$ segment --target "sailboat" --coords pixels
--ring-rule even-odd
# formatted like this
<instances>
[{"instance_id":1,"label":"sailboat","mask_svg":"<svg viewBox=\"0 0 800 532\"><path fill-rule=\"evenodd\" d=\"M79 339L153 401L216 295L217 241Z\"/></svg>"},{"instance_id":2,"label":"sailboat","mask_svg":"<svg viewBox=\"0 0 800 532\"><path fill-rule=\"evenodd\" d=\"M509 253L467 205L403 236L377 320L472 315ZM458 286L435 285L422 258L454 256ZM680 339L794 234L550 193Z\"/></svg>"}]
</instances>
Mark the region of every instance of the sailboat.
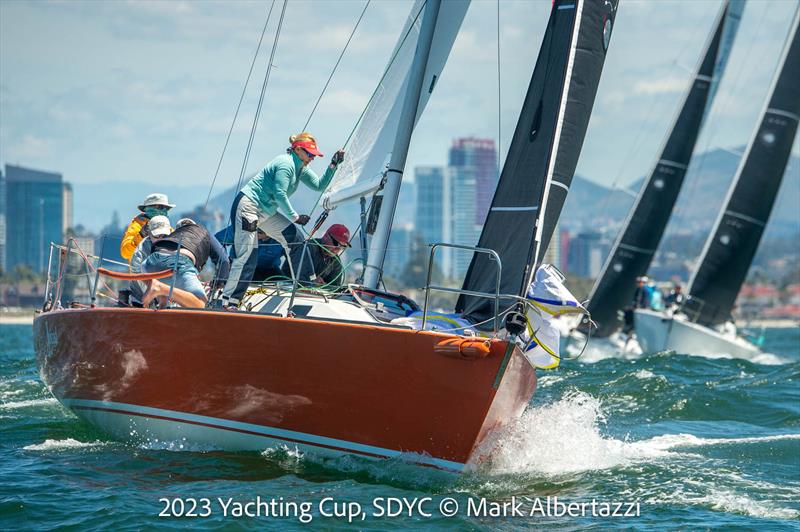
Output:
<instances>
[{"instance_id":1,"label":"sailboat","mask_svg":"<svg viewBox=\"0 0 800 532\"><path fill-rule=\"evenodd\" d=\"M302 289L296 285L254 286L243 311L103 307L63 308L59 297L34 320L35 348L42 378L59 401L82 418L118 438L184 442L190 447L232 450L255 450L284 445L320 455L356 455L369 458L394 458L458 473L478 466L486 455L481 445L489 434L521 415L534 393L537 374L516 343L496 329L488 337L418 329L390 323L420 308L406 297L377 289L388 233L373 237L365 282L334 294ZM526 154L524 158L510 157L508 174L532 185L531 202L547 196L553 182L572 174L586 129L616 15L616 0L555 0L511 152ZM383 208L377 228L390 227L405 155L424 91L432 90L456 33L441 15L461 3L429 0L415 4L419 11L409 16L415 47L398 98L402 99L395 128L386 135L395 137L386 169L364 169L362 176L382 171ZM519 296L517 290L510 294L471 292L493 300ZM518 280L534 268L531 261L524 272L503 269ZM58 297L62 274L52 284ZM531 229L538 218L526 217ZM70 255L69 245L58 257ZM434 50L447 50L434 57Z\"/></svg>"},{"instance_id":2,"label":"sailboat","mask_svg":"<svg viewBox=\"0 0 800 532\"><path fill-rule=\"evenodd\" d=\"M682 186L705 117L712 104L719 81L723 74L744 7L744 0L730 0L723 3L681 106L652 170L643 184L602 269L590 293L587 308L597 328L591 334L599 339L615 335L622 325L622 311L632 302L637 278L646 274L661 240ZM589 333L590 324L584 320L579 329L583 334Z\"/></svg>"},{"instance_id":3,"label":"sailboat","mask_svg":"<svg viewBox=\"0 0 800 532\"><path fill-rule=\"evenodd\" d=\"M670 349L685 353L732 356L748 358L759 354L759 348L738 335L731 316L737 296L746 277L773 207L791 151L800 118L800 39L798 32L799 8L795 14L785 47L758 123L733 180L719 215L702 252L689 285L687 302L678 314L670 315L643 309L634 311L636 333L643 348L650 352Z\"/></svg>"}]
</instances>

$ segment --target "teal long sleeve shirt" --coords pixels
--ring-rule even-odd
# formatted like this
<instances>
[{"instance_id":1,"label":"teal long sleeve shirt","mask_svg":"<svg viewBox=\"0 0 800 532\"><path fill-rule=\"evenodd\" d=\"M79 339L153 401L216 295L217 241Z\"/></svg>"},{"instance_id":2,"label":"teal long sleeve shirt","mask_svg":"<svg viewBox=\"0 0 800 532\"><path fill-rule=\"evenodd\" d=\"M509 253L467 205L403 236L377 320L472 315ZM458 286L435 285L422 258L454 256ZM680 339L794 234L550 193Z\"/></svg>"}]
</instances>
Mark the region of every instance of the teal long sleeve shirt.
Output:
<instances>
[{"instance_id":1,"label":"teal long sleeve shirt","mask_svg":"<svg viewBox=\"0 0 800 532\"><path fill-rule=\"evenodd\" d=\"M329 166L321 178L314 173L311 169L302 167L302 162L296 154L288 153L279 156L272 160L257 175L250 179L242 189L242 193L257 204L260 211L268 215L274 215L279 209L292 220L298 216L289 199L292 194L296 191L300 182L312 189L320 192L326 189L333 177L336 169Z\"/></svg>"}]
</instances>

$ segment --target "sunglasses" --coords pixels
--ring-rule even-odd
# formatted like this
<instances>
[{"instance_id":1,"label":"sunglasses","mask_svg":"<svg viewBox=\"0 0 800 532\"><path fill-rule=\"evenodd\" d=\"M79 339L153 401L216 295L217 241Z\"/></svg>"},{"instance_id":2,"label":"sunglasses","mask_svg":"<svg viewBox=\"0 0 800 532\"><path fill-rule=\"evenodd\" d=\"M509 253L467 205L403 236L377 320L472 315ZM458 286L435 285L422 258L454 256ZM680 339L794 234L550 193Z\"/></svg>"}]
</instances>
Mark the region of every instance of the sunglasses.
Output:
<instances>
[{"instance_id":1,"label":"sunglasses","mask_svg":"<svg viewBox=\"0 0 800 532\"><path fill-rule=\"evenodd\" d=\"M312 159L313 159L317 156L316 155L311 153L307 150L304 147L303 150L305 152L306 156Z\"/></svg>"}]
</instances>

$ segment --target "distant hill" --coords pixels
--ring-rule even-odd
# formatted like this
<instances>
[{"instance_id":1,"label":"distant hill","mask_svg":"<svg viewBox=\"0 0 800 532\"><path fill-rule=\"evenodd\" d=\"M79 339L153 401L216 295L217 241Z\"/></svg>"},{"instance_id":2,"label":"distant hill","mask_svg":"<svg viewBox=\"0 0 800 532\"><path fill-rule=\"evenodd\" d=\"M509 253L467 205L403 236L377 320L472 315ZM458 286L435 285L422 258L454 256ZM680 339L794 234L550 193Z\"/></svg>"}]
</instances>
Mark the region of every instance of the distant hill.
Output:
<instances>
[{"instance_id":1,"label":"distant hill","mask_svg":"<svg viewBox=\"0 0 800 532\"><path fill-rule=\"evenodd\" d=\"M666 236L682 233L710 231L720 209L737 168L744 148L733 150L717 149L695 156L675 208L673 217L668 226ZM561 226L570 230L593 229L615 226L610 233L615 236L619 226L624 220L633 204L634 197L645 179L641 178L631 185L630 191L614 190L576 175L561 217ZM765 237L781 237L800 233L800 159L792 157L787 168Z\"/></svg>"}]
</instances>

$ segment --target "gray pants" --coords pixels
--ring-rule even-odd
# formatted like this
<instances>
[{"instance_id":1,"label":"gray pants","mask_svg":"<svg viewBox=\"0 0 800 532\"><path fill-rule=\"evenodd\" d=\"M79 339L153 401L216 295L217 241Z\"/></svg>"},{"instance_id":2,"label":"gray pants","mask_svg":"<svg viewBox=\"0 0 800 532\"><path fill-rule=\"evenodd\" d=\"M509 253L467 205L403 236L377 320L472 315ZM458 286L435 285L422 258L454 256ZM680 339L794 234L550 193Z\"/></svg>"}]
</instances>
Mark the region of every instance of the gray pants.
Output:
<instances>
[{"instance_id":1,"label":"gray pants","mask_svg":"<svg viewBox=\"0 0 800 532\"><path fill-rule=\"evenodd\" d=\"M257 204L249 198L240 193L237 197L233 217L234 237L233 242L235 257L232 262L230 272L222 294L223 303L238 305L241 301L254 274L257 261L257 248L258 244L257 231L247 231L242 228L243 219L251 223L257 220L257 227L282 245L288 258L289 254L289 246L284 231L292 225L291 221L281 213L267 215L259 211Z\"/></svg>"}]
</instances>

